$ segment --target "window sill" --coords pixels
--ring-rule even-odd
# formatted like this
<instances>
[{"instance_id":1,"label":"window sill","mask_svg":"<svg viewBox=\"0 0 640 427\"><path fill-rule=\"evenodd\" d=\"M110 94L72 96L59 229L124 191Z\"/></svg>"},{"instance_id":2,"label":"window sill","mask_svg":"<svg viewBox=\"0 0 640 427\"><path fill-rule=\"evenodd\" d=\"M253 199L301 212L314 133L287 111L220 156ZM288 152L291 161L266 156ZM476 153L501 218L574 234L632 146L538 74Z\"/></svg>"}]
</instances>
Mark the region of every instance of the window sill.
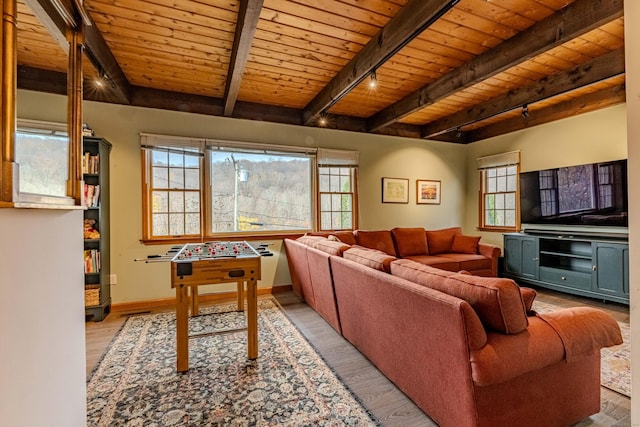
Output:
<instances>
[{"instance_id":1,"label":"window sill","mask_svg":"<svg viewBox=\"0 0 640 427\"><path fill-rule=\"evenodd\" d=\"M517 231L517 227L477 227L478 232L479 231L488 232L515 232Z\"/></svg>"}]
</instances>

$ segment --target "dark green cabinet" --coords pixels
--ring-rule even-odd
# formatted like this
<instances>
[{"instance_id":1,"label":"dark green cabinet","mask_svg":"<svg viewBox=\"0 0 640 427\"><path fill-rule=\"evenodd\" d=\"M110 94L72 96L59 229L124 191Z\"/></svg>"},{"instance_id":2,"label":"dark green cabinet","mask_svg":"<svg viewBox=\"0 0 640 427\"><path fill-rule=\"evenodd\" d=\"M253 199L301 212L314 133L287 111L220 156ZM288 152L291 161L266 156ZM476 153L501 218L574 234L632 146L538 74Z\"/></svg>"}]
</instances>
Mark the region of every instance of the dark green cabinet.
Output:
<instances>
[{"instance_id":1,"label":"dark green cabinet","mask_svg":"<svg viewBox=\"0 0 640 427\"><path fill-rule=\"evenodd\" d=\"M83 141L83 167L84 195L83 199L85 207L84 216L85 223L84 238L85 315L95 321L101 321L111 311L110 278L110 220L109 213L110 209L109 188L109 157L111 145L106 139L84 136ZM89 223L92 230L86 229Z\"/></svg>"},{"instance_id":2,"label":"dark green cabinet","mask_svg":"<svg viewBox=\"0 0 640 427\"><path fill-rule=\"evenodd\" d=\"M539 235L524 233L509 233L504 235L504 251L505 263L504 276L512 278L518 281L569 293L629 304L629 270L628 243L621 239L609 239L594 235L556 234L550 233Z\"/></svg>"},{"instance_id":3,"label":"dark green cabinet","mask_svg":"<svg viewBox=\"0 0 640 427\"><path fill-rule=\"evenodd\" d=\"M538 241L536 238L517 235L513 236L509 235L505 235L504 242L504 266L506 274L533 279L538 279L538 263L539 259L538 250Z\"/></svg>"}]
</instances>

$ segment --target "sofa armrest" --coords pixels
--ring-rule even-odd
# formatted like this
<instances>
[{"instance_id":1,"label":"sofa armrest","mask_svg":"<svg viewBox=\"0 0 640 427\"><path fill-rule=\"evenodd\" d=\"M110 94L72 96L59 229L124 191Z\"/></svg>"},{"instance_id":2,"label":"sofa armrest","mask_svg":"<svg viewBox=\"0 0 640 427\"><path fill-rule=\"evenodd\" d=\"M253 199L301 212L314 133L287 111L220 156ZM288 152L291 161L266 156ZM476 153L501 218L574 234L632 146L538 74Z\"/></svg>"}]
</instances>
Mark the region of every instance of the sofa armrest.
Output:
<instances>
[{"instance_id":1,"label":"sofa armrest","mask_svg":"<svg viewBox=\"0 0 640 427\"><path fill-rule=\"evenodd\" d=\"M537 315L556 331L563 343L565 351L565 357L567 361L598 351L602 348L618 345L623 343L620 327L613 317L601 310L590 307L574 307Z\"/></svg>"},{"instance_id":2,"label":"sofa armrest","mask_svg":"<svg viewBox=\"0 0 640 427\"><path fill-rule=\"evenodd\" d=\"M498 276L498 260L501 254L501 250L498 246L486 243L479 242L478 247L478 252L479 254L491 259L491 276L496 277Z\"/></svg>"}]
</instances>

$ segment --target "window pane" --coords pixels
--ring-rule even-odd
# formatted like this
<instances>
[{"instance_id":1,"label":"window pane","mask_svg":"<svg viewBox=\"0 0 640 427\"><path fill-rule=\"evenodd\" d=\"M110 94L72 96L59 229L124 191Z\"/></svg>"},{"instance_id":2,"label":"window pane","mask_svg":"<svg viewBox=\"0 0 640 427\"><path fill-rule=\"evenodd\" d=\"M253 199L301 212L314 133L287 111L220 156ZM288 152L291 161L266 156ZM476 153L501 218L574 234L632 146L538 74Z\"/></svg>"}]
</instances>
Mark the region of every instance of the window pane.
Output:
<instances>
[{"instance_id":1,"label":"window pane","mask_svg":"<svg viewBox=\"0 0 640 427\"><path fill-rule=\"evenodd\" d=\"M240 231L240 224L252 223L252 230L299 230L312 229L311 158L287 155L243 153L222 150L210 152L211 186L212 191L211 202L211 220L213 233L223 232ZM239 170L246 171L243 177L239 176Z\"/></svg>"},{"instance_id":2,"label":"window pane","mask_svg":"<svg viewBox=\"0 0 640 427\"><path fill-rule=\"evenodd\" d=\"M341 191L340 188L340 177L333 174L330 178L330 187L329 191L333 192L337 192ZM331 170L335 170L337 169L333 169Z\"/></svg>"},{"instance_id":3,"label":"window pane","mask_svg":"<svg viewBox=\"0 0 640 427\"><path fill-rule=\"evenodd\" d=\"M344 176L344 175L340 177L340 190L338 191L346 192L350 192L351 190L350 178L348 175Z\"/></svg>"},{"instance_id":4,"label":"window pane","mask_svg":"<svg viewBox=\"0 0 640 427\"><path fill-rule=\"evenodd\" d=\"M153 150L151 155L152 161L152 165L155 166L168 166L168 152L164 150Z\"/></svg>"},{"instance_id":5,"label":"window pane","mask_svg":"<svg viewBox=\"0 0 640 427\"><path fill-rule=\"evenodd\" d=\"M504 209L505 207L505 195L503 194L496 194L495 197L495 208L498 209Z\"/></svg>"},{"instance_id":6,"label":"window pane","mask_svg":"<svg viewBox=\"0 0 640 427\"><path fill-rule=\"evenodd\" d=\"M19 173L18 190L23 193L28 193L49 196L66 197L66 182L68 177L69 141L67 137L16 132L15 139L15 160L19 165Z\"/></svg>"},{"instance_id":7,"label":"window pane","mask_svg":"<svg viewBox=\"0 0 640 427\"><path fill-rule=\"evenodd\" d=\"M184 189L200 189L200 169L185 169L184 172L185 175L184 180Z\"/></svg>"},{"instance_id":8,"label":"window pane","mask_svg":"<svg viewBox=\"0 0 640 427\"><path fill-rule=\"evenodd\" d=\"M174 189L185 189L184 173L184 169L180 168L175 168L171 167L169 170L169 188Z\"/></svg>"},{"instance_id":9,"label":"window pane","mask_svg":"<svg viewBox=\"0 0 640 427\"><path fill-rule=\"evenodd\" d=\"M169 216L169 231L170 235L174 236L181 235L185 234L184 214L180 213L170 213Z\"/></svg>"},{"instance_id":10,"label":"window pane","mask_svg":"<svg viewBox=\"0 0 640 427\"><path fill-rule=\"evenodd\" d=\"M330 180L329 175L323 174L321 174L319 178L319 191L324 192L329 192L330 190L329 183L330 185Z\"/></svg>"},{"instance_id":11,"label":"window pane","mask_svg":"<svg viewBox=\"0 0 640 427\"><path fill-rule=\"evenodd\" d=\"M513 227L516 225L516 221L515 210L506 210L505 213L505 226L509 226Z\"/></svg>"},{"instance_id":12,"label":"window pane","mask_svg":"<svg viewBox=\"0 0 640 427\"><path fill-rule=\"evenodd\" d=\"M160 188L164 189L168 188L169 182L169 172L168 168L162 167L153 167L152 170L152 184L151 184L153 188Z\"/></svg>"},{"instance_id":13,"label":"window pane","mask_svg":"<svg viewBox=\"0 0 640 427\"><path fill-rule=\"evenodd\" d=\"M503 192L507 191L506 178L506 176L501 176L497 178L496 185L496 192Z\"/></svg>"},{"instance_id":14,"label":"window pane","mask_svg":"<svg viewBox=\"0 0 640 427\"><path fill-rule=\"evenodd\" d=\"M197 192L184 192L184 212L198 213L199 215L200 209L200 194Z\"/></svg>"},{"instance_id":15,"label":"window pane","mask_svg":"<svg viewBox=\"0 0 640 427\"><path fill-rule=\"evenodd\" d=\"M488 179L487 180L487 187L486 192L491 193L495 193L497 190L497 183L496 178L490 178Z\"/></svg>"},{"instance_id":16,"label":"window pane","mask_svg":"<svg viewBox=\"0 0 640 427\"><path fill-rule=\"evenodd\" d=\"M168 212L168 204L169 196L167 191L153 191L152 196L152 212L157 213L163 212L164 213Z\"/></svg>"},{"instance_id":17,"label":"window pane","mask_svg":"<svg viewBox=\"0 0 640 427\"><path fill-rule=\"evenodd\" d=\"M320 200L321 210L324 211L330 211L331 209L331 195L329 194L323 194L320 196Z\"/></svg>"},{"instance_id":18,"label":"window pane","mask_svg":"<svg viewBox=\"0 0 640 427\"><path fill-rule=\"evenodd\" d=\"M152 214L152 232L154 236L164 236L168 235L168 214Z\"/></svg>"},{"instance_id":19,"label":"window pane","mask_svg":"<svg viewBox=\"0 0 640 427\"><path fill-rule=\"evenodd\" d=\"M505 208L513 210L515 210L516 206L516 197L515 193L508 193L504 195L505 197Z\"/></svg>"},{"instance_id":20,"label":"window pane","mask_svg":"<svg viewBox=\"0 0 640 427\"><path fill-rule=\"evenodd\" d=\"M191 213L185 215L185 234L200 234L200 213Z\"/></svg>"},{"instance_id":21,"label":"window pane","mask_svg":"<svg viewBox=\"0 0 640 427\"><path fill-rule=\"evenodd\" d=\"M515 192L517 189L517 180L515 175L509 175L507 178L507 186L506 191L511 191Z\"/></svg>"},{"instance_id":22,"label":"window pane","mask_svg":"<svg viewBox=\"0 0 640 427\"><path fill-rule=\"evenodd\" d=\"M337 211L341 210L341 201L342 199L341 194L333 194L331 200L331 206L332 210Z\"/></svg>"},{"instance_id":23,"label":"window pane","mask_svg":"<svg viewBox=\"0 0 640 427\"><path fill-rule=\"evenodd\" d=\"M199 169L200 167L200 157L199 155L195 155L185 154L184 157L184 167L186 168L190 168Z\"/></svg>"},{"instance_id":24,"label":"window pane","mask_svg":"<svg viewBox=\"0 0 640 427\"><path fill-rule=\"evenodd\" d=\"M169 212L185 212L184 206L185 208L184 201L184 193L180 192L169 192Z\"/></svg>"},{"instance_id":25,"label":"window pane","mask_svg":"<svg viewBox=\"0 0 640 427\"><path fill-rule=\"evenodd\" d=\"M183 168L184 166L184 156L185 155L171 152L169 154L169 165L172 167L176 167Z\"/></svg>"}]
</instances>

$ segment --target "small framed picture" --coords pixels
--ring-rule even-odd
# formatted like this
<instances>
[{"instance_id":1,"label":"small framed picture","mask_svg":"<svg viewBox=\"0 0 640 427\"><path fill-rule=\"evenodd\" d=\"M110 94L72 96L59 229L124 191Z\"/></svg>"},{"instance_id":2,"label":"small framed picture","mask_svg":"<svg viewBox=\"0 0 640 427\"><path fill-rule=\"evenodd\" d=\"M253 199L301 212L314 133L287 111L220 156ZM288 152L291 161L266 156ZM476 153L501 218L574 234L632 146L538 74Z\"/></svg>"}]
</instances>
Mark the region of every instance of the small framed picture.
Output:
<instances>
[{"instance_id":1,"label":"small framed picture","mask_svg":"<svg viewBox=\"0 0 640 427\"><path fill-rule=\"evenodd\" d=\"M382 203L409 203L409 180L401 178L390 178L382 177Z\"/></svg>"},{"instance_id":2,"label":"small framed picture","mask_svg":"<svg viewBox=\"0 0 640 427\"><path fill-rule=\"evenodd\" d=\"M417 180L416 183L417 195L416 204L441 204L441 181L437 180Z\"/></svg>"}]
</instances>

